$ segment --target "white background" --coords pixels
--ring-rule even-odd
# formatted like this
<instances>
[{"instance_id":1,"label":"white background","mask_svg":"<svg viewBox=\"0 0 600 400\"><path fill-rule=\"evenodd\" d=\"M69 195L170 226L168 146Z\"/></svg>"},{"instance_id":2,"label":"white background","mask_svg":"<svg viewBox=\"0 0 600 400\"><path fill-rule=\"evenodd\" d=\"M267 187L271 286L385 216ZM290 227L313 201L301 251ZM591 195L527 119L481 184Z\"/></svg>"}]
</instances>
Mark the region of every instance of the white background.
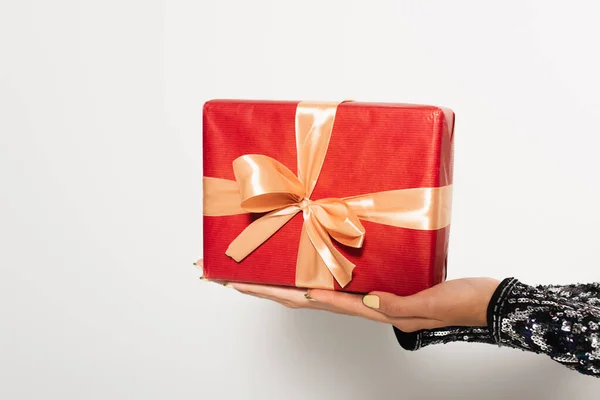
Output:
<instances>
[{"instance_id":1,"label":"white background","mask_svg":"<svg viewBox=\"0 0 600 400\"><path fill-rule=\"evenodd\" d=\"M598 245L600 221L598 175L600 88L598 48L600 4L596 1L555 2L377 1L176 0L34 1L3 0L0 10L0 397L4 399L349 399L521 399L584 398L600 391L600 381L574 373L544 357L496 346L458 344L433 347L410 353L399 349L390 327L346 317L285 309L201 280L191 262L202 255L202 198L201 105L209 98L307 99L411 102L448 106L456 110L455 195L449 278L470 276L517 277L528 283L564 283L599 280Z\"/></svg>"}]
</instances>

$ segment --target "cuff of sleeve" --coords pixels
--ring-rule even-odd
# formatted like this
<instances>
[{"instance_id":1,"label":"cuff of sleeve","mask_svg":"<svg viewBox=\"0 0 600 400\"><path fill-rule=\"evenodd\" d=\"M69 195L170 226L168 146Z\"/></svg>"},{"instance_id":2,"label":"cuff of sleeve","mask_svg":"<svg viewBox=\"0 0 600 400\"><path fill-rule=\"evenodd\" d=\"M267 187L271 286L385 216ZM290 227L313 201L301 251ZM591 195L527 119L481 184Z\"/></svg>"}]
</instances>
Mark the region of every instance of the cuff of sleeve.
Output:
<instances>
[{"instance_id":1,"label":"cuff of sleeve","mask_svg":"<svg viewBox=\"0 0 600 400\"><path fill-rule=\"evenodd\" d=\"M452 343L456 342L481 343L493 344L494 342L491 338L487 327L451 326L432 329L422 330L410 333L405 333L394 327L394 332L400 346L406 350L415 351L431 345Z\"/></svg>"},{"instance_id":2,"label":"cuff of sleeve","mask_svg":"<svg viewBox=\"0 0 600 400\"><path fill-rule=\"evenodd\" d=\"M400 331L399 329L394 326L393 329L397 340L401 347L406 350L413 351L418 350L420 346L420 341L421 333L420 331L408 333Z\"/></svg>"},{"instance_id":3,"label":"cuff of sleeve","mask_svg":"<svg viewBox=\"0 0 600 400\"><path fill-rule=\"evenodd\" d=\"M492 296L488 305L487 312L487 318L488 328L493 340L499 345L500 340L501 318L501 311L505 302L509 295L511 290L518 281L516 278L506 278L501 282Z\"/></svg>"}]
</instances>

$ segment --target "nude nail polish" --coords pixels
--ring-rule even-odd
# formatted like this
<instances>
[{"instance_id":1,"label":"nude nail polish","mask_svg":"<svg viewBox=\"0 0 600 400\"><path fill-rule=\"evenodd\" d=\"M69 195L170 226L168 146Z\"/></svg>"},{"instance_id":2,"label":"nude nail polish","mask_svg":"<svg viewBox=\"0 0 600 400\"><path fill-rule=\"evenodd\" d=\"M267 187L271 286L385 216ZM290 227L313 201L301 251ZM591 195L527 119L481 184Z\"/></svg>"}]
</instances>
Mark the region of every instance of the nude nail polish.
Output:
<instances>
[{"instance_id":1,"label":"nude nail polish","mask_svg":"<svg viewBox=\"0 0 600 400\"><path fill-rule=\"evenodd\" d=\"M380 300L378 296L374 295L365 295L362 299L364 305L371 308L375 309L379 309L380 304Z\"/></svg>"}]
</instances>

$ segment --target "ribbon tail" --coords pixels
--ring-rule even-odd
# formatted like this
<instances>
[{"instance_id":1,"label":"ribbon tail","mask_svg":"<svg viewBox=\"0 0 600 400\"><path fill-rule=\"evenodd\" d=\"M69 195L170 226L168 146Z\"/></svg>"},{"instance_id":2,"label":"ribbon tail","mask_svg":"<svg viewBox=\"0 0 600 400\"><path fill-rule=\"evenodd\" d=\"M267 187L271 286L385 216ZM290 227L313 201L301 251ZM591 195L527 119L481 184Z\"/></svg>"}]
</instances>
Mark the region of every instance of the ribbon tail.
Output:
<instances>
[{"instance_id":1,"label":"ribbon tail","mask_svg":"<svg viewBox=\"0 0 600 400\"><path fill-rule=\"evenodd\" d=\"M252 223L243 230L231 243L226 251L226 255L232 258L237 262L241 261L266 241L298 213L299 209L297 206L291 206L278 210L265 215Z\"/></svg>"},{"instance_id":2,"label":"ribbon tail","mask_svg":"<svg viewBox=\"0 0 600 400\"><path fill-rule=\"evenodd\" d=\"M405 189L380 192L345 198L344 200L356 214L359 219L386 225L410 229L427 230L436 230L447 227L450 223L452 196L452 185L442 186L443 187Z\"/></svg>"},{"instance_id":3,"label":"ribbon tail","mask_svg":"<svg viewBox=\"0 0 600 400\"><path fill-rule=\"evenodd\" d=\"M320 257L319 257L326 266L335 279L342 288L346 286L352 279L352 272L355 265L346 258L335 248L328 233L325 229L316 219L313 215L308 215L305 219L304 225L308 237L313 247Z\"/></svg>"},{"instance_id":4,"label":"ribbon tail","mask_svg":"<svg viewBox=\"0 0 600 400\"><path fill-rule=\"evenodd\" d=\"M305 227L303 227L300 239L296 269L296 278L295 283L297 287L315 288L334 290L333 276L313 246L307 233Z\"/></svg>"},{"instance_id":5,"label":"ribbon tail","mask_svg":"<svg viewBox=\"0 0 600 400\"><path fill-rule=\"evenodd\" d=\"M240 207L240 192L238 183L235 181L217 178L203 177L203 214L206 216L224 216L249 213Z\"/></svg>"}]
</instances>

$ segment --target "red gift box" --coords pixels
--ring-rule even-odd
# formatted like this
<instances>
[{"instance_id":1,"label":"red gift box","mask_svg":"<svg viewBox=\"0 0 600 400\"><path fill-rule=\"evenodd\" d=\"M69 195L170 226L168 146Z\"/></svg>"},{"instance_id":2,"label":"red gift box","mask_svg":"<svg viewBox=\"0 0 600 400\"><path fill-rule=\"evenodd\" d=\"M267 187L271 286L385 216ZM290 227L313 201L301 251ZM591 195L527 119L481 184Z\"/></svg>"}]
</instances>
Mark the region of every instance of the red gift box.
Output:
<instances>
[{"instance_id":1,"label":"red gift box","mask_svg":"<svg viewBox=\"0 0 600 400\"><path fill-rule=\"evenodd\" d=\"M441 107L416 105L345 102L338 105L325 158L311 199L344 198L370 193L406 189L451 187L453 163L453 135L454 113ZM343 288L334 280L334 289L363 294L375 290L409 296L445 280L448 248L449 225L436 229L411 229L362 220L365 232L364 241L359 249L335 243L336 249L355 265L350 282ZM203 105L203 161L205 177L236 180L232 162L245 154L258 154L274 158L297 175L296 115L299 102L212 100ZM304 220L300 212L239 263L225 254L229 246L242 231L265 214L249 213L232 215L204 216L204 275L206 279L297 286L296 273L299 246Z\"/></svg>"}]
</instances>

